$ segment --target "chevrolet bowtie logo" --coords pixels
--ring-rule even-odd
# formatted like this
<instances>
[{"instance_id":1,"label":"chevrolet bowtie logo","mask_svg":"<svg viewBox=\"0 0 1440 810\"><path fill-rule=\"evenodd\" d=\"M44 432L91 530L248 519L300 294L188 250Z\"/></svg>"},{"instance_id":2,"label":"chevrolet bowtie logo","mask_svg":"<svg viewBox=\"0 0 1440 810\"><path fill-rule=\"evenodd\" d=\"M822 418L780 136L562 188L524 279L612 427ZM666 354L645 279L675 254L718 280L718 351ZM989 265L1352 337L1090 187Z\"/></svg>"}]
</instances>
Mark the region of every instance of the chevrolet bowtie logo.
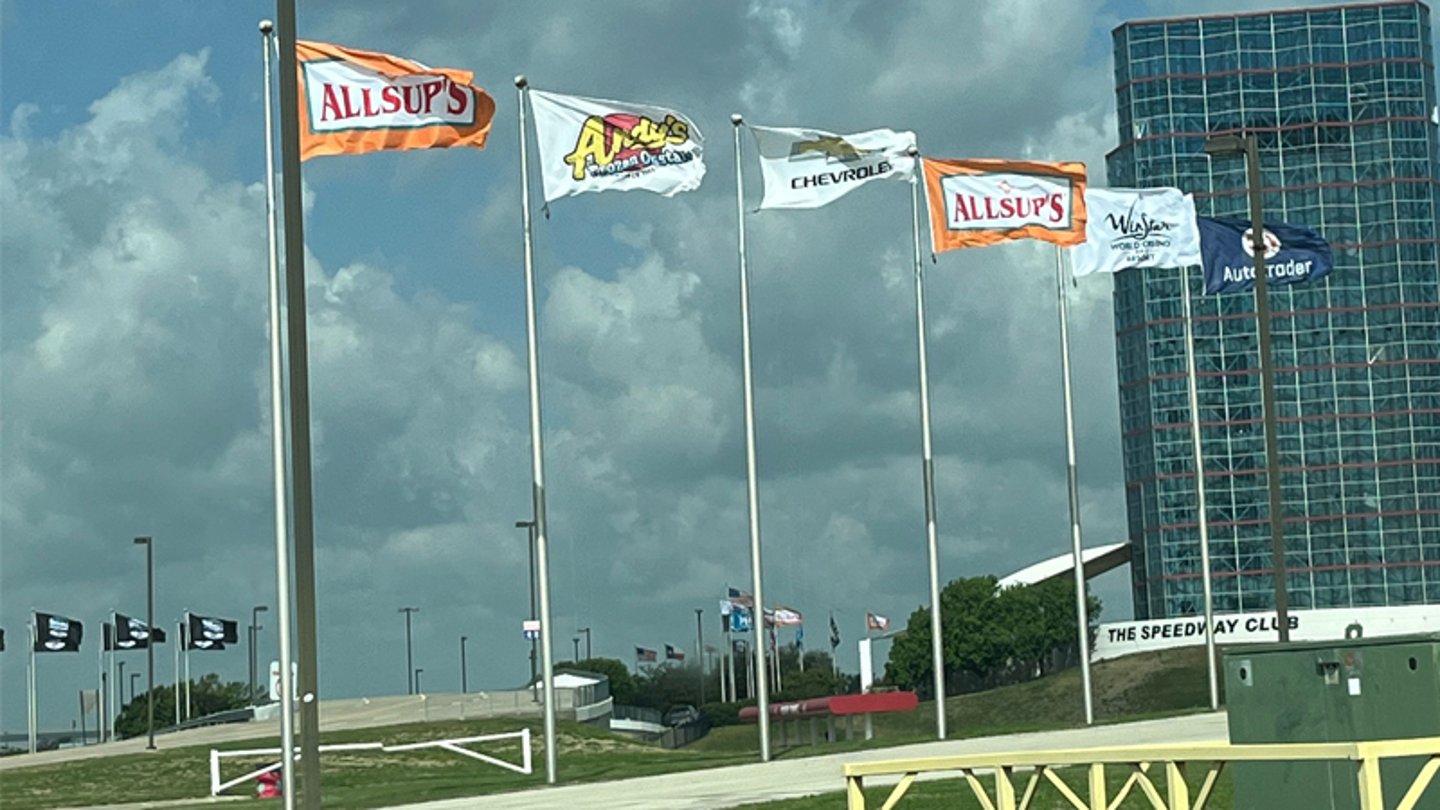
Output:
<instances>
[{"instance_id":1,"label":"chevrolet bowtie logo","mask_svg":"<svg viewBox=\"0 0 1440 810\"><path fill-rule=\"evenodd\" d=\"M843 161L849 161L859 159L865 155L868 151L858 149L849 142L838 136L831 136L813 140L796 142L792 145L790 157L795 158L804 156L811 153L819 153Z\"/></svg>"}]
</instances>

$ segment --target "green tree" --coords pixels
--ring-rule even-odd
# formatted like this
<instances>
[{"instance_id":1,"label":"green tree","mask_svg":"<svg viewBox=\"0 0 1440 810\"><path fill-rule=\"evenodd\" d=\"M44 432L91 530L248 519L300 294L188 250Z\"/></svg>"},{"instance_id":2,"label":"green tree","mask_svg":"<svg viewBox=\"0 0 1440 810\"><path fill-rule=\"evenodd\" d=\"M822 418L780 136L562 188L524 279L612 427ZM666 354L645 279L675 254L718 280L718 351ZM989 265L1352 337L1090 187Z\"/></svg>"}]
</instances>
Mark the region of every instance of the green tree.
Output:
<instances>
[{"instance_id":1,"label":"green tree","mask_svg":"<svg viewBox=\"0 0 1440 810\"><path fill-rule=\"evenodd\" d=\"M200 717L219 712L242 708L248 705L249 686L241 681L222 683L218 674L211 673L191 682L190 708L193 717ZM150 691L136 696L124 706L115 719L115 731L120 738L148 734ZM175 715L174 685L162 685L153 689L155 729L172 726ZM181 702L185 700L182 683Z\"/></svg>"},{"instance_id":2,"label":"green tree","mask_svg":"<svg viewBox=\"0 0 1440 810\"><path fill-rule=\"evenodd\" d=\"M609 680L610 694L615 704L628 705L638 705L634 703L637 690L636 680L624 663L616 658L597 658L583 660L574 664L575 668L589 672L605 675Z\"/></svg>"},{"instance_id":3,"label":"green tree","mask_svg":"<svg viewBox=\"0 0 1440 810\"><path fill-rule=\"evenodd\" d=\"M942 650L947 688L965 691L1033 678L1080 661L1075 638L1074 583L1064 577L1032 586L1018 586L1001 590L993 575L957 579L947 584L940 595L944 636ZM886 682L928 694L933 688L929 609L922 607L911 613L905 634L895 639L885 671ZM1095 624L1102 605L1092 596L1088 602L1092 644Z\"/></svg>"}]
</instances>

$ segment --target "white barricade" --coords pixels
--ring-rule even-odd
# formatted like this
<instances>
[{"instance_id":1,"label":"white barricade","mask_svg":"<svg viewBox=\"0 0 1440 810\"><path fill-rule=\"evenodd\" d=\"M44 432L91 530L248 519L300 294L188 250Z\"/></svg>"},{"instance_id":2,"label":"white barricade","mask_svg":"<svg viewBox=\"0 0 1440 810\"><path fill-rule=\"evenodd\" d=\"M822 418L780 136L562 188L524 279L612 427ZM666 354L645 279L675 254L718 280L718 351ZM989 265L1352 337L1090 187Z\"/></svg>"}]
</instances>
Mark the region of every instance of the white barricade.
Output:
<instances>
[{"instance_id":1,"label":"white barricade","mask_svg":"<svg viewBox=\"0 0 1440 810\"><path fill-rule=\"evenodd\" d=\"M430 748L439 748L522 774L532 774L532 756L529 728L516 732L429 741L391 746L379 742L323 745L319 746L319 752L352 751L380 751L386 753L412 751ZM262 774L279 770L282 763L276 762L227 781L221 782L220 759L263 756L280 756L282 749L277 747L264 749L224 750L212 749L210 753L211 796L217 796L222 792L241 783L255 779ZM518 765L462 747L469 744L501 740L517 738L521 741L522 762ZM301 750L297 747L294 751L294 759L299 760Z\"/></svg>"}]
</instances>

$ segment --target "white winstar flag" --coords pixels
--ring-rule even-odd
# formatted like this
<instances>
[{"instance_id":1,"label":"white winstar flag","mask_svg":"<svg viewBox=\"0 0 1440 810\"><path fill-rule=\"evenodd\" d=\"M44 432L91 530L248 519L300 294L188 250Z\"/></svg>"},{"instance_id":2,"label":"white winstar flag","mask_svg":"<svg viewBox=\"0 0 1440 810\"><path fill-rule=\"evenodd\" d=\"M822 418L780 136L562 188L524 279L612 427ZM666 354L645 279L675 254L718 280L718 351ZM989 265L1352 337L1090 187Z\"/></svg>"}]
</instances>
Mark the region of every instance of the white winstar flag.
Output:
<instances>
[{"instance_id":1,"label":"white winstar flag","mask_svg":"<svg viewBox=\"0 0 1440 810\"><path fill-rule=\"evenodd\" d=\"M869 181L881 179L912 179L916 160L907 151L917 145L915 133L880 129L843 136L819 130L752 126L759 153L764 189L761 208L814 208L826 205Z\"/></svg>"},{"instance_id":2,"label":"white winstar flag","mask_svg":"<svg viewBox=\"0 0 1440 810\"><path fill-rule=\"evenodd\" d=\"M1087 189L1084 196L1087 213L1086 240L1072 248L1073 275L1077 277L1098 272L1112 273L1131 267L1161 267L1176 268L1202 264L1199 232L1193 198L1174 188L1148 189Z\"/></svg>"},{"instance_id":3,"label":"white winstar flag","mask_svg":"<svg viewBox=\"0 0 1440 810\"><path fill-rule=\"evenodd\" d=\"M570 96L531 90L530 95L539 150L545 201L590 191L642 189L668 196L698 188L705 172L702 156L703 137L692 121L672 110L652 106Z\"/></svg>"}]
</instances>

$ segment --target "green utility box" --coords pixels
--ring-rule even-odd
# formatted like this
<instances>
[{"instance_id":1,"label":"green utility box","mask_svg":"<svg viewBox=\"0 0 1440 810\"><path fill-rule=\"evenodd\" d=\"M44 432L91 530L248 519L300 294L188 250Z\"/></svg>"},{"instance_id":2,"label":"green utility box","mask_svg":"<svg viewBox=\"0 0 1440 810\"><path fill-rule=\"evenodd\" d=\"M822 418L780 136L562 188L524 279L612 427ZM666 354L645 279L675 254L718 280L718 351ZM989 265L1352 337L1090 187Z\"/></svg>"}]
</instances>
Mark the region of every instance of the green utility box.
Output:
<instances>
[{"instance_id":1,"label":"green utility box","mask_svg":"<svg viewBox=\"0 0 1440 810\"><path fill-rule=\"evenodd\" d=\"M1237 744L1343 742L1440 736L1440 634L1362 638L1359 625L1350 626L1343 641L1299 642L1238 647L1224 650L1225 686L1230 741ZM1236 810L1278 810L1298 807L1307 810L1357 810L1360 806L1355 766L1350 762L1318 762L1233 763ZM1381 774L1387 808L1395 806L1424 762L1422 758L1384 760ZM1416 806L1417 810L1440 810L1440 786L1432 785Z\"/></svg>"}]
</instances>

